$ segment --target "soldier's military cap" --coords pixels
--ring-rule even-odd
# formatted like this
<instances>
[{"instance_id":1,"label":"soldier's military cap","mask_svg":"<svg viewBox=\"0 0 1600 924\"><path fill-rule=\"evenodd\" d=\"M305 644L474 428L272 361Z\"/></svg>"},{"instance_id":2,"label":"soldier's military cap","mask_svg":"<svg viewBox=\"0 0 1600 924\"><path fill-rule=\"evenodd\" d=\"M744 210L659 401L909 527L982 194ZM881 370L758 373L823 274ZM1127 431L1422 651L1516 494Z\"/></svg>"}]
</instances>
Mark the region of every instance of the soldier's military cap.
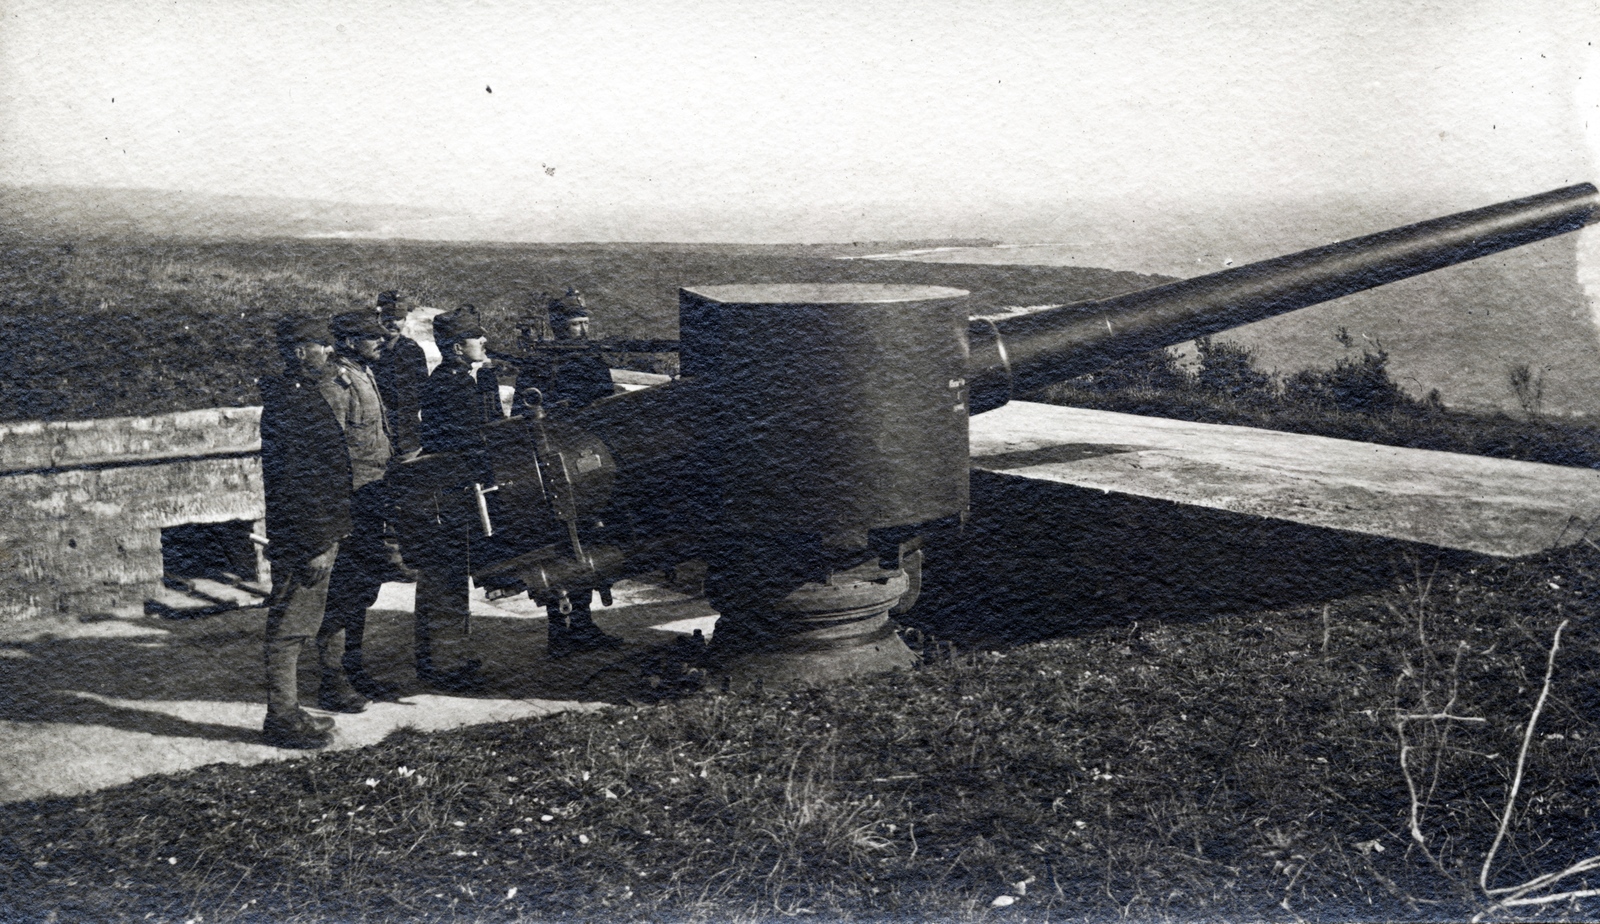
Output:
<instances>
[{"instance_id":1,"label":"soldier's military cap","mask_svg":"<svg viewBox=\"0 0 1600 924\"><path fill-rule=\"evenodd\" d=\"M548 307L548 314L552 324L557 324L569 319L579 317L589 317L590 313L583 299L582 293L576 289L569 288L565 296L551 300Z\"/></svg>"},{"instance_id":2,"label":"soldier's military cap","mask_svg":"<svg viewBox=\"0 0 1600 924\"><path fill-rule=\"evenodd\" d=\"M277 342L283 347L292 347L300 343L309 342L332 344L332 338L328 322L321 318L301 315L291 315L279 319L275 330Z\"/></svg>"},{"instance_id":3,"label":"soldier's military cap","mask_svg":"<svg viewBox=\"0 0 1600 924\"><path fill-rule=\"evenodd\" d=\"M370 311L353 311L339 314L332 319L331 330L334 336L340 338L354 337L361 338L385 338L389 336Z\"/></svg>"},{"instance_id":4,"label":"soldier's military cap","mask_svg":"<svg viewBox=\"0 0 1600 924\"><path fill-rule=\"evenodd\" d=\"M380 308L383 306L396 304L403 298L397 290L388 290L381 293L377 296L377 304Z\"/></svg>"},{"instance_id":5,"label":"soldier's military cap","mask_svg":"<svg viewBox=\"0 0 1600 924\"><path fill-rule=\"evenodd\" d=\"M435 342L443 346L463 340L484 337L485 333L482 328L476 310L464 305L459 310L439 314L432 320Z\"/></svg>"},{"instance_id":6,"label":"soldier's military cap","mask_svg":"<svg viewBox=\"0 0 1600 924\"><path fill-rule=\"evenodd\" d=\"M409 305L397 300L395 301L380 301L378 305L378 314L381 319L403 319L408 315L411 309Z\"/></svg>"}]
</instances>

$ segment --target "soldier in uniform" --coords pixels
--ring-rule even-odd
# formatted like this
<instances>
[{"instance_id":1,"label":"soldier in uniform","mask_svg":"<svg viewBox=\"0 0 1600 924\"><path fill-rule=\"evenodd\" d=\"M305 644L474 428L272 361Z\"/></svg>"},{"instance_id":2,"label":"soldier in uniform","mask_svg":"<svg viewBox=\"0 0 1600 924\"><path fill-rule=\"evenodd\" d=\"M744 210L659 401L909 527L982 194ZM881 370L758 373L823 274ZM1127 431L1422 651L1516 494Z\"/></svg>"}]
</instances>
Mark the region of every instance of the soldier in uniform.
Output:
<instances>
[{"instance_id":1,"label":"soldier in uniform","mask_svg":"<svg viewBox=\"0 0 1600 924\"><path fill-rule=\"evenodd\" d=\"M523 403L531 403L528 388L538 388L538 400L547 412L557 414L582 408L615 392L610 369L590 341L590 314L581 292L570 287L564 297L550 300L547 309L547 322L541 325L536 317L523 322L524 331L531 332L543 328L549 331L552 339L544 340L525 335L517 382L518 390L524 395Z\"/></svg>"},{"instance_id":2,"label":"soldier in uniform","mask_svg":"<svg viewBox=\"0 0 1600 924\"><path fill-rule=\"evenodd\" d=\"M298 705L297 669L300 652L322 623L331 572L342 540L350 532L351 467L341 428L319 387L331 372L332 339L326 321L292 316L277 323L276 340L286 368L284 376L262 380L262 462L266 504L267 554L272 564L272 590L268 601L264 653L268 708L262 734L267 743L278 747L319 748L331 741L333 719L310 715Z\"/></svg>"},{"instance_id":3,"label":"soldier in uniform","mask_svg":"<svg viewBox=\"0 0 1600 924\"><path fill-rule=\"evenodd\" d=\"M418 571L416 598L416 657L418 678L436 688L457 692L471 692L481 688L480 662L465 655L469 605L470 547L473 531L478 528L476 503L471 492L472 484L490 484L484 428L502 415L496 372L487 358L485 335L474 308L464 304L460 309L435 316L432 329L443 360L424 383L420 395L421 417L419 435L423 453L453 453L463 464L431 493L418 537L418 550L413 559Z\"/></svg>"},{"instance_id":4,"label":"soldier in uniform","mask_svg":"<svg viewBox=\"0 0 1600 924\"><path fill-rule=\"evenodd\" d=\"M318 706L329 711L359 712L365 709L367 698L394 699L394 693L366 676L363 652L365 617L392 568L385 539L385 523L390 507L385 479L393 454L387 417L373 369L386 333L369 312L357 311L335 316L331 326L336 345L333 375L324 379L319 387L343 433L342 443L348 451L351 471L350 535L340 548L330 584L326 616L317 637L321 680Z\"/></svg>"},{"instance_id":5,"label":"soldier in uniform","mask_svg":"<svg viewBox=\"0 0 1600 924\"><path fill-rule=\"evenodd\" d=\"M389 419L390 429L396 454L405 457L415 456L420 450L418 431L420 416L419 391L428 374L426 358L421 346L402 333L410 311L398 292L386 291L378 296L379 321L385 332L379 358L373 367Z\"/></svg>"},{"instance_id":6,"label":"soldier in uniform","mask_svg":"<svg viewBox=\"0 0 1600 924\"><path fill-rule=\"evenodd\" d=\"M544 327L550 331L553 341L536 342L525 336L517 383L522 413L547 414L556 419L615 393L610 369L589 341L589 311L581 292L570 287L564 297L550 300ZM593 621L591 612L593 591L580 591L569 595L571 611L564 615L547 603L550 656L559 660L577 652L620 647L621 640L605 633ZM524 321L524 331L539 330L539 318Z\"/></svg>"},{"instance_id":7,"label":"soldier in uniform","mask_svg":"<svg viewBox=\"0 0 1600 924\"><path fill-rule=\"evenodd\" d=\"M422 346L402 332L411 311L397 291L385 291L378 296L378 320L385 333L378 360L372 367L386 412L395 460L401 462L414 458L421 452L418 431L420 420L419 390L429 375L427 361ZM416 572L404 559L399 535L405 512L394 506L397 497L391 492L384 534L384 540L390 567L389 580L410 584L416 580Z\"/></svg>"}]
</instances>

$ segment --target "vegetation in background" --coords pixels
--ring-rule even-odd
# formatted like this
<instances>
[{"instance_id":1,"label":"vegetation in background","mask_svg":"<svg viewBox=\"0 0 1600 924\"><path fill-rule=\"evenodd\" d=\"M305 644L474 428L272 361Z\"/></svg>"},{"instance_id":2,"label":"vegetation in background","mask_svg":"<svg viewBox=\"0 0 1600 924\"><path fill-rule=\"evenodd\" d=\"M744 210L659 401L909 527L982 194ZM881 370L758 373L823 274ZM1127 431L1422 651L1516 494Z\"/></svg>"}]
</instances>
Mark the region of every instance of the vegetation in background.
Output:
<instances>
[{"instance_id":1,"label":"vegetation in background","mask_svg":"<svg viewBox=\"0 0 1600 924\"><path fill-rule=\"evenodd\" d=\"M399 733L374 747L252 767L217 765L86 796L0 806L0 902L7 920L315 921L778 920L1336 920L1595 919L1600 847L1600 555L1586 544L1535 560L1446 573L1417 562L1413 577L1393 589L1318 605L1192 621L1122 623L1005 651L956 651L933 645L920 669L793 693L720 694L434 734Z\"/></svg>"},{"instance_id":2,"label":"vegetation in background","mask_svg":"<svg viewBox=\"0 0 1600 924\"><path fill-rule=\"evenodd\" d=\"M256 404L255 380L280 368L271 333L274 318L293 311L330 315L374 306L377 292L398 288L412 304L451 308L468 301L485 317L491 348L511 349L518 320L541 293L559 293L572 284L586 292L597 336L647 339L676 337L677 299L680 286L774 282L856 282L946 285L969 290L972 311L1102 296L1143 288L1155 280L1137 274L1068 268L962 266L839 259L865 249L842 245L791 246L634 244L532 245L285 239L218 241L135 238L52 243L0 236L0 420L65 420Z\"/></svg>"},{"instance_id":3,"label":"vegetation in background","mask_svg":"<svg viewBox=\"0 0 1600 924\"><path fill-rule=\"evenodd\" d=\"M862 249L845 245L787 246L636 244L521 245L329 240L186 241L143 238L58 242L0 238L0 420L64 420L255 404L257 379L279 368L270 332L274 318L294 311L328 314L374 305L377 292L399 288L413 304L449 307L470 301L483 311L493 346L512 347L517 320L541 294L576 285L587 292L599 336L675 338L678 287L734 283L826 281L944 285L967 289L973 314L1011 306L1105 297L1159 282L1136 274L1072 268L949 265L839 259ZM1419 400L1404 393L1389 378L1382 346L1339 360L1331 370L1304 370L1278 382L1252 367L1249 353L1228 340L1205 339L1197 376L1184 373L1164 350L1132 358L1099 374L1052 387L1033 397L1057 403L1207 422L1239 424L1383 443L1578 466L1600 465L1600 430L1542 419L1542 371L1523 364L1508 369L1508 384L1528 416L1521 420L1448 411L1434 395ZM661 372L663 356L612 356L613 364Z\"/></svg>"},{"instance_id":4,"label":"vegetation in background","mask_svg":"<svg viewBox=\"0 0 1600 924\"><path fill-rule=\"evenodd\" d=\"M1528 415L1524 419L1452 411L1443 405L1436 390L1420 400L1401 390L1388 374L1388 356L1381 344L1338 359L1332 369L1307 369L1278 380L1254 368L1252 352L1232 341L1204 338L1197 340L1199 368L1191 375L1168 350L1159 350L1133 356L1101 373L1050 386L1030 398L1050 403L1210 423L1241 425L1382 444L1582 467L1600 467L1600 429L1544 419L1538 415L1542 400L1542 375L1524 364L1510 369L1507 380ZM1348 350L1354 343L1342 328L1336 336Z\"/></svg>"},{"instance_id":5,"label":"vegetation in background","mask_svg":"<svg viewBox=\"0 0 1600 924\"><path fill-rule=\"evenodd\" d=\"M1537 417L1542 413L1543 401L1544 369L1535 370L1527 363L1520 363L1512 366L1508 371L1508 380L1525 414L1530 417Z\"/></svg>"}]
</instances>

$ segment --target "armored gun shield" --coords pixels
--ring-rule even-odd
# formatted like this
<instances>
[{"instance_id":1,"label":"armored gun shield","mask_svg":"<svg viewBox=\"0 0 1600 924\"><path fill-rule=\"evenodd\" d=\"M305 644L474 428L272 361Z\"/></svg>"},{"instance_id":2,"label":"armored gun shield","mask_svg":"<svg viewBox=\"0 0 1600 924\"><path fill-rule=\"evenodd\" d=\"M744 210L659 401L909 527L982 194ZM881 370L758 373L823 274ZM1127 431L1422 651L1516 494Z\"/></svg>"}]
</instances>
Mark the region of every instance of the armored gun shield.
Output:
<instances>
[{"instance_id":1,"label":"armored gun shield","mask_svg":"<svg viewBox=\"0 0 1600 924\"><path fill-rule=\"evenodd\" d=\"M472 548L473 576L492 598L527 592L537 599L553 599L565 591L601 587L622 562L622 552L605 542L609 501L618 466L603 442L583 431L535 415L496 422L486 429L487 459L493 483L474 488L482 518Z\"/></svg>"}]
</instances>

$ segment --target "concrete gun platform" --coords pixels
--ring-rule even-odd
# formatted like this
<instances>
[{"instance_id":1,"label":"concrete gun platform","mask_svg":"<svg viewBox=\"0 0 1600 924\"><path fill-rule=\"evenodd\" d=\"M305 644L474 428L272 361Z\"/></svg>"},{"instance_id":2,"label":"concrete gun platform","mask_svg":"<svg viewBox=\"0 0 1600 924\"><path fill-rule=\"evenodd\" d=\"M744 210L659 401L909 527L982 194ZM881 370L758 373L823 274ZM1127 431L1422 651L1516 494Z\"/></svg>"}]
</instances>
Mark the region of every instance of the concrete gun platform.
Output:
<instances>
[{"instance_id":1,"label":"concrete gun platform","mask_svg":"<svg viewBox=\"0 0 1600 924\"><path fill-rule=\"evenodd\" d=\"M1509 558L1584 540L1600 512L1600 472L1231 427L1015 402L971 420L973 467L1044 487L1056 485L1155 500L1180 510L1204 508L1350 534L1377 536ZM264 706L260 661L264 614L258 598L195 582L189 589L169 588L145 604L148 615L0 623L0 802L73 795L217 762L258 763L307 755L264 746L259 735ZM546 656L544 611L526 599L474 600L474 639L490 685L481 697L442 696L420 687L412 675L412 586L388 584L369 617L367 650L373 674L407 692L399 703L375 703L363 714L339 717L333 749L368 746L399 728L433 730L602 707L638 690L638 674L628 659L698 628L709 638L716 615L703 600L647 583L620 583L613 607L595 608L598 623L627 642L623 651L552 662ZM309 703L314 692L312 657L302 661L302 690Z\"/></svg>"},{"instance_id":2,"label":"concrete gun platform","mask_svg":"<svg viewBox=\"0 0 1600 924\"><path fill-rule=\"evenodd\" d=\"M258 605L218 612L207 600L190 598L188 608L203 615L180 618L156 616L0 626L0 802L74 795L218 762L253 764L317 753L275 749L259 740L265 700L261 665L265 610ZM430 692L416 681L411 665L413 586L390 583L369 615L366 647L372 673L405 693L398 703L372 703L363 714L337 716L333 750L370 746L401 727L427 731L552 714L561 710L601 708L637 691L638 677L628 658L699 628L709 637L715 614L699 599L648 584L620 584L612 607L595 606L596 623L626 641L623 651L547 659L543 609L524 598L490 604L478 594L473 605L473 643L489 684L481 697L449 696ZM315 702L315 655L309 650L300 663L302 702ZM167 593L161 612L182 612L181 591Z\"/></svg>"},{"instance_id":3,"label":"concrete gun platform","mask_svg":"<svg viewBox=\"0 0 1600 924\"><path fill-rule=\"evenodd\" d=\"M971 451L973 468L1035 481L1055 483L1501 557L1517 557L1584 540L1600 518L1600 471L1374 444L1242 427L1216 425L1016 401L971 419Z\"/></svg>"}]
</instances>

